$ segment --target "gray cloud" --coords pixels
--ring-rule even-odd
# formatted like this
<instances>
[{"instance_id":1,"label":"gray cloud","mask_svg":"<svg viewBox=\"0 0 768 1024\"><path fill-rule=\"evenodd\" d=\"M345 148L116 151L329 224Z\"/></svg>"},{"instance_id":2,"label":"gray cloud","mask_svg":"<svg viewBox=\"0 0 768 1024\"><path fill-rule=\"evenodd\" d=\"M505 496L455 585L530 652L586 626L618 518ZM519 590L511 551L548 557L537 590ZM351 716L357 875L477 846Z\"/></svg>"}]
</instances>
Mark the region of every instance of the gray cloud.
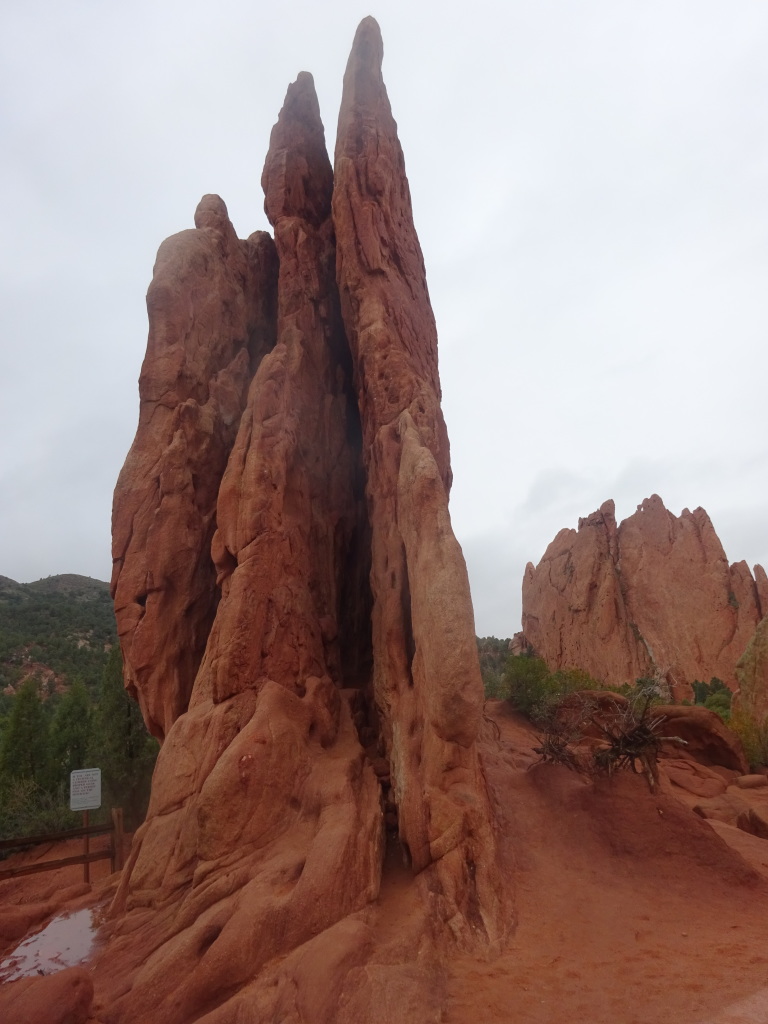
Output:
<instances>
[{"instance_id":1,"label":"gray cloud","mask_svg":"<svg viewBox=\"0 0 768 1024\"><path fill-rule=\"evenodd\" d=\"M673 511L702 504L710 513L731 558L767 562L768 463L763 406L768 367L766 279L768 268L768 68L764 56L768 6L755 0L727 8L714 0L585 0L577 5L476 3L447 15L445 6L392 0L379 14L385 41L385 74L401 136L441 340L441 373L454 462L453 520L468 559L479 632L508 635L518 627L520 578L526 560L537 561L556 532L614 496L620 518L655 491ZM353 1L323 6L289 0L278 8L223 0L214 12L200 0L139 0L129 5L33 0L7 6L0 42L0 128L3 132L0 283L0 573L24 580L64 570L107 575L110 492L133 434L138 410L136 383L146 339L144 295L160 240L190 225L195 205L204 192L220 192L242 237L265 225L259 179L269 136L287 85L302 68L313 71L331 147L346 56L357 21L370 11Z\"/></svg>"}]
</instances>

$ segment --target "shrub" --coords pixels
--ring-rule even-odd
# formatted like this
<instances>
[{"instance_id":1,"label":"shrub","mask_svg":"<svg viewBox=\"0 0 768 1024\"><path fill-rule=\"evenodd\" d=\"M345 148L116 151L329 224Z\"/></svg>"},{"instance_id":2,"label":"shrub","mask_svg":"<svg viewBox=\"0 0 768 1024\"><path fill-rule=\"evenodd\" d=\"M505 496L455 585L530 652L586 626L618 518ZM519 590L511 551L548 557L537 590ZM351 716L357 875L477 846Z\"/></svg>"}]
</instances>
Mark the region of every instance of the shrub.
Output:
<instances>
[{"instance_id":1,"label":"shrub","mask_svg":"<svg viewBox=\"0 0 768 1024\"><path fill-rule=\"evenodd\" d=\"M481 673L484 686L484 694L486 698L501 698L505 697L504 688L504 671L509 652L510 638L501 639L489 635L489 637L476 637Z\"/></svg>"},{"instance_id":2,"label":"shrub","mask_svg":"<svg viewBox=\"0 0 768 1024\"><path fill-rule=\"evenodd\" d=\"M730 716L729 726L738 736L741 741L747 759L752 771L768 765L768 715L761 722L748 712L738 710Z\"/></svg>"},{"instance_id":3,"label":"shrub","mask_svg":"<svg viewBox=\"0 0 768 1024\"><path fill-rule=\"evenodd\" d=\"M507 661L504 676L507 697L517 710L534 720L543 721L548 717L551 707L559 702L565 695L583 690L605 689L602 685L586 673L578 669L566 669L550 673L543 659L533 656L524 654L510 656Z\"/></svg>"},{"instance_id":4,"label":"shrub","mask_svg":"<svg viewBox=\"0 0 768 1024\"><path fill-rule=\"evenodd\" d=\"M551 704L546 715L541 721L543 732L540 746L533 749L539 756L539 763L556 763L592 776L604 774L610 776L616 771L628 769L637 774L639 762L652 792L658 783L657 761L662 744L666 741L685 746L685 741L678 737L661 735L660 731L667 717L663 715L652 716L655 689L647 688L624 700L620 698L602 700L600 705L587 692L568 699L559 698ZM583 750L583 743L590 728L597 728L602 744L590 753Z\"/></svg>"},{"instance_id":5,"label":"shrub","mask_svg":"<svg viewBox=\"0 0 768 1024\"><path fill-rule=\"evenodd\" d=\"M551 676L545 662L541 658L525 655L511 655L507 661L504 673L504 681L507 697L517 710L530 717L535 707L552 694L554 689L551 683Z\"/></svg>"},{"instance_id":6,"label":"shrub","mask_svg":"<svg viewBox=\"0 0 768 1024\"><path fill-rule=\"evenodd\" d=\"M713 711L721 717L725 722L729 722L731 714L731 695L730 691L723 689L709 695L704 702L704 707Z\"/></svg>"},{"instance_id":7,"label":"shrub","mask_svg":"<svg viewBox=\"0 0 768 1024\"><path fill-rule=\"evenodd\" d=\"M68 790L63 784L53 793L44 789L32 779L4 776L0 781L0 834L4 839L56 832L80 825L80 815L68 809Z\"/></svg>"},{"instance_id":8,"label":"shrub","mask_svg":"<svg viewBox=\"0 0 768 1024\"><path fill-rule=\"evenodd\" d=\"M718 714L725 722L729 721L732 694L724 682L717 677L712 677L709 684L698 680L693 681L692 686L695 704L702 705Z\"/></svg>"}]
</instances>

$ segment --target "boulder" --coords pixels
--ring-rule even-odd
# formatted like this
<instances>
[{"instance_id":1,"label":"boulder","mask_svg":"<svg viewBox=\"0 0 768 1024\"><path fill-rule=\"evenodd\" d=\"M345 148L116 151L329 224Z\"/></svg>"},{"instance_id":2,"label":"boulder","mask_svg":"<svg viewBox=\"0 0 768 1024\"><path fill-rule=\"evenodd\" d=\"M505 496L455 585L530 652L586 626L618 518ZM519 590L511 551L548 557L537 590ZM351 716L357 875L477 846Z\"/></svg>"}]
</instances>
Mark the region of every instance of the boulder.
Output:
<instances>
[{"instance_id":1,"label":"boulder","mask_svg":"<svg viewBox=\"0 0 768 1024\"><path fill-rule=\"evenodd\" d=\"M724 794L727 788L727 783L714 772L695 762L681 758L672 760L664 760L663 767L668 777L674 784L695 796L709 798Z\"/></svg>"},{"instance_id":2,"label":"boulder","mask_svg":"<svg viewBox=\"0 0 768 1024\"><path fill-rule=\"evenodd\" d=\"M709 768L719 767L744 774L749 770L740 739L725 724L717 714L701 706L675 705L671 706L661 705L653 709L653 717L664 716L664 722L658 734L676 736L685 741L685 756Z\"/></svg>"},{"instance_id":3,"label":"boulder","mask_svg":"<svg viewBox=\"0 0 768 1024\"><path fill-rule=\"evenodd\" d=\"M736 785L742 789L753 789L768 787L768 777L761 774L750 774L738 777L735 781Z\"/></svg>"},{"instance_id":4,"label":"boulder","mask_svg":"<svg viewBox=\"0 0 768 1024\"><path fill-rule=\"evenodd\" d=\"M738 816L736 820L736 824L739 829L762 839L768 839L768 820L754 808L750 807L747 811L742 811Z\"/></svg>"},{"instance_id":5,"label":"boulder","mask_svg":"<svg viewBox=\"0 0 768 1024\"><path fill-rule=\"evenodd\" d=\"M38 925L53 913L57 907L55 902L42 902L17 905L0 906L0 948L19 941L36 925Z\"/></svg>"},{"instance_id":6,"label":"boulder","mask_svg":"<svg viewBox=\"0 0 768 1024\"><path fill-rule=\"evenodd\" d=\"M715 820L731 825L736 825L737 820L743 815L748 815L750 810L749 804L740 796L731 789L725 793L702 801L693 807L693 811L702 818Z\"/></svg>"},{"instance_id":7,"label":"boulder","mask_svg":"<svg viewBox=\"0 0 768 1024\"><path fill-rule=\"evenodd\" d=\"M94 985L88 970L77 966L46 976L22 979L1 985L0 990L0 1020L15 1024L85 1024L90 1015L94 992Z\"/></svg>"}]
</instances>

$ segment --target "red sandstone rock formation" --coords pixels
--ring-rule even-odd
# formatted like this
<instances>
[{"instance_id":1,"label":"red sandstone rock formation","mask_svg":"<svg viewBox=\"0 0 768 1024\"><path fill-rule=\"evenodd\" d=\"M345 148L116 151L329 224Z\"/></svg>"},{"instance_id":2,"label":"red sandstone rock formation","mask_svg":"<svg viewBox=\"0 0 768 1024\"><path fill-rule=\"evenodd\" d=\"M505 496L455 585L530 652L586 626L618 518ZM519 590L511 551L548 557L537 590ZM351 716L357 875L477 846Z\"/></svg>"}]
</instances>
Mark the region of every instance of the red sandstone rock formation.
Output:
<instances>
[{"instance_id":1,"label":"red sandstone rock formation","mask_svg":"<svg viewBox=\"0 0 768 1024\"><path fill-rule=\"evenodd\" d=\"M448 438L440 407L436 328L429 301L423 259L413 223L404 161L381 72L382 46L377 24L368 18L360 26L347 68L337 135L333 207L337 238L337 264L343 316L352 352L363 431L363 453L372 537L374 695L381 714L384 748L391 765L392 788L399 815L399 834L417 871L436 865L435 889L445 920L462 921L495 941L504 915L491 848L490 817L475 747L483 701L470 592L463 555L449 525L448 494L451 482Z\"/></svg>"},{"instance_id":2,"label":"red sandstone rock formation","mask_svg":"<svg viewBox=\"0 0 768 1024\"><path fill-rule=\"evenodd\" d=\"M86 968L73 967L44 977L26 977L3 985L0 994L0 1019L11 1024L85 1024L90 1018L90 1011L93 994L93 982Z\"/></svg>"},{"instance_id":3,"label":"red sandstone rock formation","mask_svg":"<svg viewBox=\"0 0 768 1024\"><path fill-rule=\"evenodd\" d=\"M765 611L765 574L758 565L754 579L744 561L730 566L706 512L700 508L674 517L656 494L639 505L637 512L616 527L612 500L578 524L578 530L561 530L535 569L529 562L523 580L523 636L552 668L581 667L603 683L618 684L644 676L665 678L677 698L690 696L690 683L718 676L731 688L736 688L735 666Z\"/></svg>"},{"instance_id":4,"label":"red sandstone rock formation","mask_svg":"<svg viewBox=\"0 0 768 1024\"><path fill-rule=\"evenodd\" d=\"M218 490L244 406L248 384L261 357L274 345L274 308L277 265L272 238L260 231L246 241L238 241L221 198L205 195L195 214L196 228L172 236L160 246L147 299L150 327L147 351L140 377L140 415L136 436L116 486L113 508L113 567L112 590L128 689L138 698L149 730L161 740L179 714L185 711L216 608L215 572L210 555Z\"/></svg>"},{"instance_id":5,"label":"red sandstone rock formation","mask_svg":"<svg viewBox=\"0 0 768 1024\"><path fill-rule=\"evenodd\" d=\"M115 496L116 605L126 660L126 684L137 690L148 722L163 739L146 822L139 830L113 906L113 937L98 966L97 1012L110 1022L266 1020L375 1021L388 983L400 972L396 1012L402 1019L429 1019L437 946L497 946L512 924L498 865L491 809L476 746L482 711L482 691L466 568L448 516L449 450L440 404L435 331L399 143L381 75L382 44L376 22L366 18L358 30L344 83L335 175L331 172L311 76L303 73L290 88L272 136L262 179L278 262L276 324L268 322L275 300L271 243L259 238L255 270L245 258L255 246L238 242L223 221L183 236L156 272L169 306L154 304L139 431ZM396 933L372 943L375 899L403 855L415 876L403 895L409 909ZM329 993L316 992L318 974L329 974ZM197 262L185 256L187 244L204 253ZM387 837L391 869L382 875Z\"/></svg>"}]
</instances>

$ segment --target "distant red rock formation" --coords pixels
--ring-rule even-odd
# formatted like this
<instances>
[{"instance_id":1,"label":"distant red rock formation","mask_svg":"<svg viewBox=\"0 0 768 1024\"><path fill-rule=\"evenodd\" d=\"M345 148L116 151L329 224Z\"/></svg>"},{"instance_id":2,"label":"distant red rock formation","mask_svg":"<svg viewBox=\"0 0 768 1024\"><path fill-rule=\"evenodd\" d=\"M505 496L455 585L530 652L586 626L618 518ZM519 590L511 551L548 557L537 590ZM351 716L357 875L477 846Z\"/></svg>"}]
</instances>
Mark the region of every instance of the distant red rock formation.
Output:
<instances>
[{"instance_id":1,"label":"distant red rock formation","mask_svg":"<svg viewBox=\"0 0 768 1024\"><path fill-rule=\"evenodd\" d=\"M495 827L476 743L482 720L483 695L466 567L447 514L451 478L448 438L440 406L437 342L402 154L381 73L382 43L375 20L360 24L347 68L332 172L312 78L305 72L290 86L271 139L262 179L273 234L238 241L219 197L205 197L196 215L197 228L163 244L149 295L150 339L142 373L140 427L115 491L113 589L128 688L137 695L149 727L162 740L146 823L139 831L112 910L120 918L154 909L148 936L119 952L120 971L131 978L115 996L109 1020L181 1024L227 1004L221 1020L236 1018L243 998L259 1019L280 1019L284 991L300 988L305 944L328 935L320 960L347 958L349 971L372 954L364 920L349 917L373 907L381 886L386 842L409 867L421 909L384 958L387 979L403 965L404 1016L429 1003L431 947L436 938L462 949L497 946L512 925L507 892L497 861ZM384 981L375 971L352 982L345 1017L333 1001L324 1017L313 994L313 1021L365 1020L382 997ZM108 948L101 977L113 971ZM258 994L241 993L259 978Z\"/></svg>"},{"instance_id":2,"label":"distant red rock formation","mask_svg":"<svg viewBox=\"0 0 768 1024\"><path fill-rule=\"evenodd\" d=\"M621 684L645 676L665 679L676 698L689 697L691 682L720 677L731 689L737 688L736 665L762 617L768 612L768 587L762 566L756 566L754 578L745 561L730 565L706 511L700 508L675 516L665 508L660 496L654 495L640 504L636 512L617 526L613 501L606 501L599 510L579 522L578 530L564 529L554 538L537 567L527 564L523 581L523 637L552 669L578 666L605 684Z\"/></svg>"}]
</instances>

